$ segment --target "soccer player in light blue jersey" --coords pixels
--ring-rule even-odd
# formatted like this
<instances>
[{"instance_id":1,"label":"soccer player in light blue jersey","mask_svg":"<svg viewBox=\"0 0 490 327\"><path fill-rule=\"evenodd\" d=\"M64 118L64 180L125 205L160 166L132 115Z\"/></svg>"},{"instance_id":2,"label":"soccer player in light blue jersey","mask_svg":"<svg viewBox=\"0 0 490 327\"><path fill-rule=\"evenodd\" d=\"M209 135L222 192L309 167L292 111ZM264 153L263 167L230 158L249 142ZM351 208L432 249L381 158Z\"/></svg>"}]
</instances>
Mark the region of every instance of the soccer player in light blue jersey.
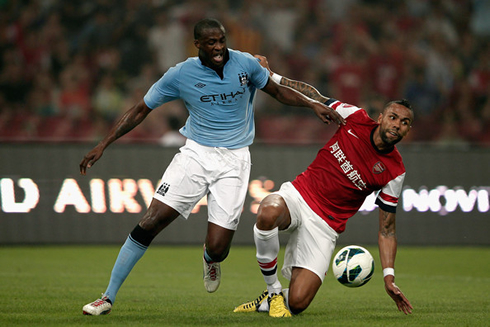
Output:
<instances>
[{"instance_id":1,"label":"soccer player in light blue jersey","mask_svg":"<svg viewBox=\"0 0 490 327\"><path fill-rule=\"evenodd\" d=\"M110 144L133 129L145 119L151 111L170 101L182 99L189 113L189 117L180 131L187 139L186 143L175 156L163 175L160 185L156 189L153 199L147 211L129 235L121 249L114 265L108 286L101 298L83 307L83 313L89 315L109 314L120 287L136 263L143 255L155 236L179 216L187 219L194 206L203 196L207 196L208 208L208 228L203 251L204 285L208 292L216 291L220 283L221 273L220 264L228 255L234 233L237 228L246 195L251 165L248 146L252 144L254 136L254 115L253 104L257 89L264 91L284 104L311 108L324 123L344 124L343 118L334 110L270 79L268 70L262 67L252 55L227 48L225 30L219 21L212 19L203 19L194 26L194 43L198 51L198 57L189 58L168 70L149 90L142 100L127 111L115 125L106 137L85 156L80 164L80 171L82 175L99 159Z\"/></svg>"}]
</instances>

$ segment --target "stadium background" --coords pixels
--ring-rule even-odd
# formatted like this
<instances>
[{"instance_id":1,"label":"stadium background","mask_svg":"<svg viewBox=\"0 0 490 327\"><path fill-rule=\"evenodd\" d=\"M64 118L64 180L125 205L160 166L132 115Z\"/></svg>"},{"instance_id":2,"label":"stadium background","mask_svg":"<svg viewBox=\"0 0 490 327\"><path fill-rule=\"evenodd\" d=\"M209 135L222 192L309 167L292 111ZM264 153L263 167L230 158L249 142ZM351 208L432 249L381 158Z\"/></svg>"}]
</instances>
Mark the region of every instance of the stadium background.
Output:
<instances>
[{"instance_id":1,"label":"stadium background","mask_svg":"<svg viewBox=\"0 0 490 327\"><path fill-rule=\"evenodd\" d=\"M181 125L187 116L181 102L174 102L159 108L140 126L113 145L85 178L78 175L78 165L82 157L107 131L116 118L131 106L167 68L195 53L192 43L192 26L202 17L216 17L226 25L229 47L267 56L273 70L283 75L312 83L324 94L364 107L374 119L387 99L406 97L413 103L416 118L412 132L400 147L408 172L397 221L400 244L471 245L489 245L490 141L490 5L488 1L430 1L320 0L302 1L280 0L256 1L110 1L0 1L0 244L122 243L144 210L146 193L155 185L177 148L165 146L161 140L176 119ZM251 149L254 163L249 193L235 243L252 244L253 209L256 201L305 169L325 140L335 132L335 126L324 126L307 110L283 106L260 92L256 103L257 139ZM205 232L206 208L203 204L188 222L178 221L158 236L155 243L202 244ZM377 215L368 203L365 209L351 220L339 242L375 244L377 235Z\"/></svg>"}]
</instances>

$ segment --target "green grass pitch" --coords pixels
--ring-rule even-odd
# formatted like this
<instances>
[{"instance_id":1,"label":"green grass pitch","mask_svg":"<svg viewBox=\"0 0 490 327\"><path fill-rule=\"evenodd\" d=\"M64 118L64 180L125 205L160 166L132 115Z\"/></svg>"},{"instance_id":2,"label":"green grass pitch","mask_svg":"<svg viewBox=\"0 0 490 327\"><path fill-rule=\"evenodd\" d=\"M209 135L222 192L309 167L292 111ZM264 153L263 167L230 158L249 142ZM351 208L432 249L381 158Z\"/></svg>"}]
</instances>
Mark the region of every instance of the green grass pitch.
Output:
<instances>
[{"instance_id":1,"label":"green grass pitch","mask_svg":"<svg viewBox=\"0 0 490 327\"><path fill-rule=\"evenodd\" d=\"M237 314L232 312L235 306L259 295L266 288L255 260L254 247L234 246L228 258L222 265L222 283L217 293L207 294L202 283L202 246L176 247L153 245L134 268L119 293L111 315L95 317L82 315L82 306L98 297L105 289L119 246L72 246L0 247L0 326L277 326L490 326L490 247L399 247L396 265L396 282L414 306L413 315L406 315L398 311L394 303L384 291L377 247L367 247L375 257L376 267L372 280L361 288L351 289L340 285L329 271L319 292L310 307L303 313L288 319L273 319L262 313ZM283 278L283 286L288 285Z\"/></svg>"}]
</instances>

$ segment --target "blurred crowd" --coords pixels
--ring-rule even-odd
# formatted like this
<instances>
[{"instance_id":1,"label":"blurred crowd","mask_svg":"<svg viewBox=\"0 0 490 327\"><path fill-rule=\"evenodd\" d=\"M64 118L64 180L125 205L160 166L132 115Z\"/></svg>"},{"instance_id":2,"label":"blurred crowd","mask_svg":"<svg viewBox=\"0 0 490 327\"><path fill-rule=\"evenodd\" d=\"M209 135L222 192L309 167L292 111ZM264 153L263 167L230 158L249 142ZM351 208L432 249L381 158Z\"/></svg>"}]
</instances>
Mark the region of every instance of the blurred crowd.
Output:
<instances>
[{"instance_id":1,"label":"blurred crowd","mask_svg":"<svg viewBox=\"0 0 490 327\"><path fill-rule=\"evenodd\" d=\"M226 27L229 48L267 56L271 69L279 74L313 84L322 94L365 108L372 118L376 118L384 103L393 99L406 98L413 104L415 119L408 141L440 145L490 146L490 1L482 0L304 0L119 0L0 0L0 141L97 141L107 132L118 117L143 97L150 86L170 67L198 53L193 45L193 25L203 17L218 18ZM284 106L260 91L256 103L257 142L302 144L321 143L335 131L335 126L322 125L313 114L303 109ZM158 142L166 146L165 139L179 140L168 136L185 123L187 113L181 101L173 101L155 111L140 125L120 141Z\"/></svg>"}]
</instances>

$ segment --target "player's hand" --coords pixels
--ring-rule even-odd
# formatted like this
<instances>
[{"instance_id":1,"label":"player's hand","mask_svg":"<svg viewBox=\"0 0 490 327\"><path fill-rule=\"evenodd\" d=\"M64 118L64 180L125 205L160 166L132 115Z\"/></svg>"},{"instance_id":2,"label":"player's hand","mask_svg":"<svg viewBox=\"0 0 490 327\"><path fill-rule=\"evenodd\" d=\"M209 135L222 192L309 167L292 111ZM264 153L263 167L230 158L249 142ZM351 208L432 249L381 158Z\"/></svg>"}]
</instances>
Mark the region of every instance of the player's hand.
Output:
<instances>
[{"instance_id":1,"label":"player's hand","mask_svg":"<svg viewBox=\"0 0 490 327\"><path fill-rule=\"evenodd\" d=\"M86 172L87 168L91 168L95 162L99 160L103 153L103 148L99 146L97 146L85 155L79 166L81 175L86 175Z\"/></svg>"},{"instance_id":2,"label":"player's hand","mask_svg":"<svg viewBox=\"0 0 490 327\"><path fill-rule=\"evenodd\" d=\"M328 124L331 122L333 122L340 126L341 125L345 125L346 123L344 118L335 110L319 102L315 104L314 108L313 108L316 114L324 123Z\"/></svg>"},{"instance_id":3,"label":"player's hand","mask_svg":"<svg viewBox=\"0 0 490 327\"><path fill-rule=\"evenodd\" d=\"M395 285L394 281L385 281L385 287L386 291L390 297L394 300L398 308L398 310L403 312L406 314L411 314L413 308L410 302L404 295L399 288Z\"/></svg>"},{"instance_id":4,"label":"player's hand","mask_svg":"<svg viewBox=\"0 0 490 327\"><path fill-rule=\"evenodd\" d=\"M261 66L267 69L270 73L272 76L272 71L270 69L267 58L265 56L259 55L254 55L254 57L258 59Z\"/></svg>"}]
</instances>

